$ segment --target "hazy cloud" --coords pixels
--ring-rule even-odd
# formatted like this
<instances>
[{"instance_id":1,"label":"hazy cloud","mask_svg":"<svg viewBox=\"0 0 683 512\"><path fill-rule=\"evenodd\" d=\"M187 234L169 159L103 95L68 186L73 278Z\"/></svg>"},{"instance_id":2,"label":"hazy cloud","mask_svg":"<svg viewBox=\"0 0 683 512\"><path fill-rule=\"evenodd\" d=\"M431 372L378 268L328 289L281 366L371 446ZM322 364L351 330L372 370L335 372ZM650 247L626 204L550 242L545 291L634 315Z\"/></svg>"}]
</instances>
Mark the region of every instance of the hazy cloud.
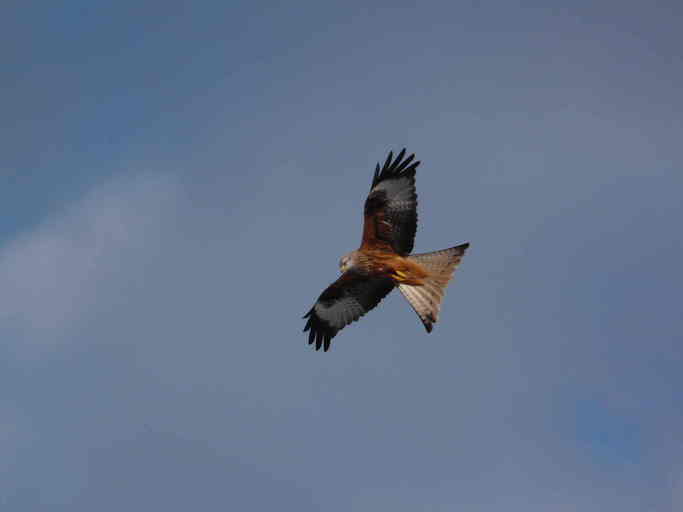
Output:
<instances>
[{"instance_id":1,"label":"hazy cloud","mask_svg":"<svg viewBox=\"0 0 683 512\"><path fill-rule=\"evenodd\" d=\"M150 174L106 184L91 191L86 197L5 245L0 252L0 306L3 328L12 330L13 337L23 345L50 344L70 339L82 323L87 323L89 310L107 293L107 279L117 279L123 270L153 243L176 201L176 186L170 178Z\"/></svg>"}]
</instances>

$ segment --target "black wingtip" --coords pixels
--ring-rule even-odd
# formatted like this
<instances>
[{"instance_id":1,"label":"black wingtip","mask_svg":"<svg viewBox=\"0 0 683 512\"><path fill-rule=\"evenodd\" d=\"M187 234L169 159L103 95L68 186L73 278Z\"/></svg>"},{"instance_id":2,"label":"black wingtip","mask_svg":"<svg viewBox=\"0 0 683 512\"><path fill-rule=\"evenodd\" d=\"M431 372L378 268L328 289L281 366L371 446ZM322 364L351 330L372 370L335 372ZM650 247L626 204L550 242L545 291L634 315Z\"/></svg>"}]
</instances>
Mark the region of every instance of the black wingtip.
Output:
<instances>
[{"instance_id":1,"label":"black wingtip","mask_svg":"<svg viewBox=\"0 0 683 512\"><path fill-rule=\"evenodd\" d=\"M308 332L308 345L314 345L316 352L322 348L326 353L330 348L332 339L336 334L338 330L331 327L317 315L314 307L303 317L308 319L303 331L304 332Z\"/></svg>"},{"instance_id":2,"label":"black wingtip","mask_svg":"<svg viewBox=\"0 0 683 512\"><path fill-rule=\"evenodd\" d=\"M378 162L376 165L375 171L371 182L371 190L379 180L380 172L380 167Z\"/></svg>"},{"instance_id":3,"label":"black wingtip","mask_svg":"<svg viewBox=\"0 0 683 512\"><path fill-rule=\"evenodd\" d=\"M372 186L373 187L383 180L390 178L413 174L420 163L419 161L412 163L415 157L414 153L410 154L407 158L404 159L407 149L403 147L394 159L393 155L393 151L390 151L382 167L380 168L379 163L376 165L375 172L373 177Z\"/></svg>"},{"instance_id":4,"label":"black wingtip","mask_svg":"<svg viewBox=\"0 0 683 512\"><path fill-rule=\"evenodd\" d=\"M389 168L390 165L393 159L393 153L394 152L390 151L385 162L383 166L382 171L384 171Z\"/></svg>"}]
</instances>

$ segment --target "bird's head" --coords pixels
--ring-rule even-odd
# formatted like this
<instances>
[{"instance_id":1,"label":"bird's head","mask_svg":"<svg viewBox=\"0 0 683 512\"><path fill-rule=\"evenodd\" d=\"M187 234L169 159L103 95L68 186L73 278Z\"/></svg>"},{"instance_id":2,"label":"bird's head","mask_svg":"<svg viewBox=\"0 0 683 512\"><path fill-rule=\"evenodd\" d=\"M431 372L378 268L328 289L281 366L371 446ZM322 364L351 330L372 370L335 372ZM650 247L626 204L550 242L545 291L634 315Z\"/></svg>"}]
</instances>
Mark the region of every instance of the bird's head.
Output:
<instances>
[{"instance_id":1,"label":"bird's head","mask_svg":"<svg viewBox=\"0 0 683 512\"><path fill-rule=\"evenodd\" d=\"M341 257L339 264L340 272L343 273L353 268L356 264L356 259L357 251L352 251Z\"/></svg>"}]
</instances>

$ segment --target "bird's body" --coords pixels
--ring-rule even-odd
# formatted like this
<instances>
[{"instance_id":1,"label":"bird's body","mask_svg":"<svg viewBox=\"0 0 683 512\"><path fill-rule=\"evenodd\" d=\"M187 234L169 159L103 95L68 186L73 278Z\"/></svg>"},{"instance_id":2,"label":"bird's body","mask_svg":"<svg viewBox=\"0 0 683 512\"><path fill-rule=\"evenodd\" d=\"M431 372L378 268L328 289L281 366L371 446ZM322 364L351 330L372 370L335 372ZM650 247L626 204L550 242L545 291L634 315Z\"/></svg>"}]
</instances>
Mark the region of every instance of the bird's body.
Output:
<instances>
[{"instance_id":1,"label":"bird's body","mask_svg":"<svg viewBox=\"0 0 683 512\"><path fill-rule=\"evenodd\" d=\"M404 160L405 149L393 160L391 151L381 170L378 163L376 168L370 192L365 202L363 236L360 248L343 256L340 261L341 276L322 293L316 303L304 317L308 319L304 331L309 331L309 344L315 343L317 349L329 350L331 340L343 327L359 318L375 306L392 290L397 286L421 319L427 331L431 332L433 324L437 321L441 303L446 287L469 244L464 244L441 251L411 255L417 224L417 196L415 190L415 172L419 162L412 163L414 154Z\"/></svg>"},{"instance_id":2,"label":"bird's body","mask_svg":"<svg viewBox=\"0 0 683 512\"><path fill-rule=\"evenodd\" d=\"M353 251L347 255L352 264L346 266L341 270L345 272L351 269L355 269L356 271L369 276L384 276L391 279L396 285L403 284L420 286L424 284L424 280L430 273L418 263L408 258L388 251L377 249L369 249L363 251L359 250Z\"/></svg>"}]
</instances>

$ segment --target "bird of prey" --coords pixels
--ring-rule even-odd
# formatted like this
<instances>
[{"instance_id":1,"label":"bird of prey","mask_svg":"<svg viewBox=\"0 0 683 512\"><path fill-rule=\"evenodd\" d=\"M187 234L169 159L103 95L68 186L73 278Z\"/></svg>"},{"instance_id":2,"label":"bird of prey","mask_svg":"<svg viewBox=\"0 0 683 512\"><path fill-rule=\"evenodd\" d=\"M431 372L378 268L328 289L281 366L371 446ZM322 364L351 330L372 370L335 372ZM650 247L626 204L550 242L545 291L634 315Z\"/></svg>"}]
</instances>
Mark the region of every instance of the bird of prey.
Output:
<instances>
[{"instance_id":1,"label":"bird of prey","mask_svg":"<svg viewBox=\"0 0 683 512\"><path fill-rule=\"evenodd\" d=\"M369 193L364 204L364 223L361 247L342 257L339 264L342 275L324 290L308 313L303 317L308 319L303 332L309 331L308 343L327 351L333 338L340 330L372 309L391 291L397 286L419 317L429 334L438 318L441 304L447 286L469 245L466 243L439 251L412 255L417 223L417 197L415 189L415 173L420 161L414 161L414 153L404 159L406 150L404 149L395 157L391 151L382 167L377 164Z\"/></svg>"}]
</instances>

